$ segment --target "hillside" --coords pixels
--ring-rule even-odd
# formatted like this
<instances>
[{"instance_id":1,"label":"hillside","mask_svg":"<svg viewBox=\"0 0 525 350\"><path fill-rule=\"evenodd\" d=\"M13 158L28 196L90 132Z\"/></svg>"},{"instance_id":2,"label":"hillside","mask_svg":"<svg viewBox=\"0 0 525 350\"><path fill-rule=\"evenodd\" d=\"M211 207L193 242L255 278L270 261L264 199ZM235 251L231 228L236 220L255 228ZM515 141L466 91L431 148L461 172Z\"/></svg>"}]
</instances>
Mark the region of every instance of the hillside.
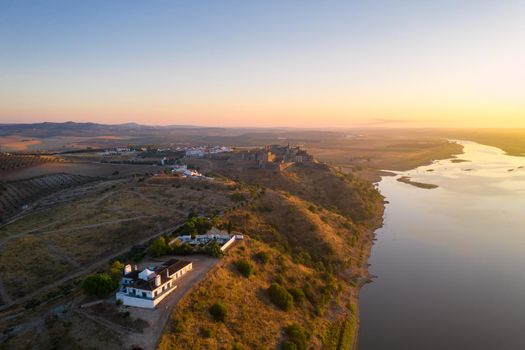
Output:
<instances>
[{"instance_id":1,"label":"hillside","mask_svg":"<svg viewBox=\"0 0 525 350\"><path fill-rule=\"evenodd\" d=\"M238 208L227 213L222 220L225 225L230 223L234 230L245 233L246 239L232 249L202 283L176 308L159 344L159 349L295 349L319 348L328 349L349 349L354 344L357 327L357 293L362 282L367 276L366 261L372 241L373 230L380 222L382 214L382 198L370 183L338 174L327 168L309 168L296 166L284 173L253 172L246 173L241 179L250 185L256 185L264 189L259 198L249 206ZM289 309L283 310L270 300L268 289L273 284L279 286L293 300ZM216 302L222 303L228 312L223 322L215 321L208 310ZM252 267L253 272L247 278L241 273L240 260Z\"/></svg>"}]
</instances>

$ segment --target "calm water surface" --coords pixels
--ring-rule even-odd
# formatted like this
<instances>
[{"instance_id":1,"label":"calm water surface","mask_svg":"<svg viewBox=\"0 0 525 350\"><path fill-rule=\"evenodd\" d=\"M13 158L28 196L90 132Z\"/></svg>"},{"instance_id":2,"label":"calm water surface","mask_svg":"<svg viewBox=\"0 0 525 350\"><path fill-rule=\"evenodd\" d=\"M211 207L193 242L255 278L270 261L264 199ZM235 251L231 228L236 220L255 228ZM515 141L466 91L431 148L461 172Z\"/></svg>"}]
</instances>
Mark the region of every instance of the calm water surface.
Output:
<instances>
[{"instance_id":1,"label":"calm water surface","mask_svg":"<svg viewBox=\"0 0 525 350\"><path fill-rule=\"evenodd\" d=\"M379 184L380 191L390 203L386 206L384 227L377 232L377 241L372 250L370 273L378 277L362 289L360 297L361 326L359 336L359 350L396 349L409 350L416 349L463 350L467 349L514 350L525 349L525 158L507 156L499 149L470 142L460 141L465 146L463 155L458 157L470 162L456 163L446 160L400 174L410 176L415 181L439 185L437 189L422 189L396 181L397 177L385 177Z\"/></svg>"}]
</instances>

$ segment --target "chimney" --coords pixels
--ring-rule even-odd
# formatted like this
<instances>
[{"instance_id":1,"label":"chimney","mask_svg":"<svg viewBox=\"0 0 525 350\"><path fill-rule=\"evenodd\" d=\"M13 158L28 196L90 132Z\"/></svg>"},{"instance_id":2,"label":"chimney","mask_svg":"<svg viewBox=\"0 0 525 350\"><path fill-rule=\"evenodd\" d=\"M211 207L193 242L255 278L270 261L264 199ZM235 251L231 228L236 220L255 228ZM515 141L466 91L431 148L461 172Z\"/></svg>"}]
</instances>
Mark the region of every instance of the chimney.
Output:
<instances>
[{"instance_id":1,"label":"chimney","mask_svg":"<svg viewBox=\"0 0 525 350\"><path fill-rule=\"evenodd\" d=\"M160 286L161 282L161 276L159 275L158 274L155 278L155 285L156 287Z\"/></svg>"},{"instance_id":2,"label":"chimney","mask_svg":"<svg viewBox=\"0 0 525 350\"><path fill-rule=\"evenodd\" d=\"M129 274L132 270L131 271L131 266L132 265L128 264L124 267L124 275L125 275Z\"/></svg>"}]
</instances>

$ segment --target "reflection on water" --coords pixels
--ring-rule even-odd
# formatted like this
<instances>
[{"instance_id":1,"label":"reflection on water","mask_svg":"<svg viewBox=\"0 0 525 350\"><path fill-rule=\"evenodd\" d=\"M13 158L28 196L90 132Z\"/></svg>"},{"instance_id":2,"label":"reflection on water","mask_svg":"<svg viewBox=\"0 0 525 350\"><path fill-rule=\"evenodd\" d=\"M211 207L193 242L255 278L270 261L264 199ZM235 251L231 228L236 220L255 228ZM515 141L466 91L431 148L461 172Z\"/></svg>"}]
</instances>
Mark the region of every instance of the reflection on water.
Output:
<instances>
[{"instance_id":1,"label":"reflection on water","mask_svg":"<svg viewBox=\"0 0 525 350\"><path fill-rule=\"evenodd\" d=\"M455 162L444 160L400 174L411 177L413 181L438 185L437 189L422 189L397 181L395 177L385 177L378 186L389 203L386 208L384 227L377 232L377 241L372 250L370 273L378 277L362 289L360 299L361 326L359 336L359 350L394 349L437 349L441 350L488 349L508 350L525 349L525 158L507 156L499 149L461 140L465 153L459 157L469 162Z\"/></svg>"}]
</instances>

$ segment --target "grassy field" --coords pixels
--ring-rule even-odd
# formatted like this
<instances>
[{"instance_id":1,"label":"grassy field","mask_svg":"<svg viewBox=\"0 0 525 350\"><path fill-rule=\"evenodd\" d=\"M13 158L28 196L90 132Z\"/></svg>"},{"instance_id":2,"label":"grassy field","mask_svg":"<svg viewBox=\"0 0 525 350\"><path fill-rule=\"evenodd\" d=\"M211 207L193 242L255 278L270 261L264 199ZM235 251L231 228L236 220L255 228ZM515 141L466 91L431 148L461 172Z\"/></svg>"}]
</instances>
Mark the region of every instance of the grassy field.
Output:
<instances>
[{"instance_id":1,"label":"grassy field","mask_svg":"<svg viewBox=\"0 0 525 350\"><path fill-rule=\"evenodd\" d=\"M44 286L48 282L62 278L132 245L139 241L183 222L191 211L205 215L211 215L234 205L229 196L231 191L227 185L207 185L173 178L170 184L159 184L157 179L143 180L137 179L121 180L89 186L82 195L60 204L31 213L0 229L0 280L7 295L13 301Z\"/></svg>"}]
</instances>

